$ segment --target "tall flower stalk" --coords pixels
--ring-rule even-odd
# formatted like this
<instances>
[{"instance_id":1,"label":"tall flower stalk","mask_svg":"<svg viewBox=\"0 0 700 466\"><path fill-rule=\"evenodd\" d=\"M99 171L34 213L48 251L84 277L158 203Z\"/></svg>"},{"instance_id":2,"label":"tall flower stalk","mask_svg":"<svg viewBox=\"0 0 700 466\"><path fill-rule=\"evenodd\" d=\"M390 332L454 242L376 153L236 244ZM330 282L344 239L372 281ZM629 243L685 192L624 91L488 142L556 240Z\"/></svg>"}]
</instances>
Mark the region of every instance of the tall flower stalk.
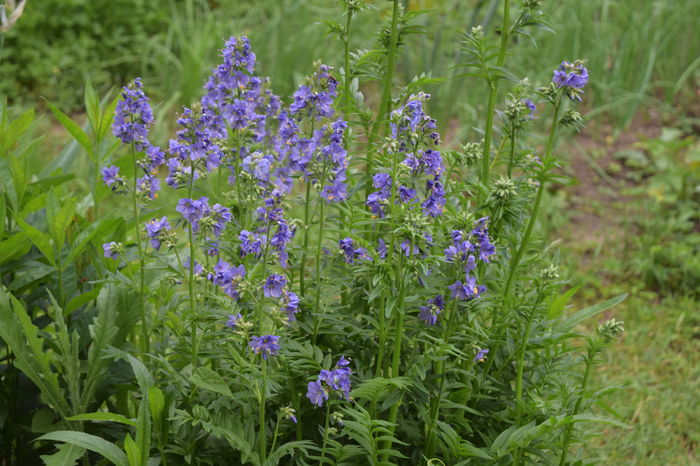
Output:
<instances>
[{"instance_id":1,"label":"tall flower stalk","mask_svg":"<svg viewBox=\"0 0 700 466\"><path fill-rule=\"evenodd\" d=\"M139 258L139 312L142 330L141 341L141 351L149 352L150 342L149 320L145 308L145 257L141 234L140 203L154 199L161 185L154 174L164 161L166 155L157 147L152 145L147 137L154 120L148 97L144 94L141 80L137 78L122 90L121 98L117 105L112 126L113 134L129 147L133 168L131 191L132 197L132 214L134 219L137 250ZM126 182L119 175L119 167L112 166L102 169L104 183L117 192ZM138 176L143 169L144 176Z\"/></svg>"}]
</instances>

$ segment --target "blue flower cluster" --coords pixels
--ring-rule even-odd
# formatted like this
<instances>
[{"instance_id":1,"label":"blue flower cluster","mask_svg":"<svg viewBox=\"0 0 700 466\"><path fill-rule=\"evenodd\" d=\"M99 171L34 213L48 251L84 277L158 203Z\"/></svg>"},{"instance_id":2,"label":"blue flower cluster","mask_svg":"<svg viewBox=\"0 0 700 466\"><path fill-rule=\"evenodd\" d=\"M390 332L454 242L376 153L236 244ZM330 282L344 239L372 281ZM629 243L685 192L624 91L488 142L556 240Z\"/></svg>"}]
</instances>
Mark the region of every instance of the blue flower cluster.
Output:
<instances>
[{"instance_id":1,"label":"blue flower cluster","mask_svg":"<svg viewBox=\"0 0 700 466\"><path fill-rule=\"evenodd\" d=\"M349 264L353 264L357 261L368 260L372 260L368 253L366 249L362 247L356 247L354 241L350 238L344 238L339 241L339 247L343 254L343 260Z\"/></svg>"},{"instance_id":2,"label":"blue flower cluster","mask_svg":"<svg viewBox=\"0 0 700 466\"><path fill-rule=\"evenodd\" d=\"M197 200L189 199L180 199L176 208L177 211L182 214L183 218L191 224L194 232L201 234L208 238L210 234L216 237L220 236L226 224L231 221L232 216L230 210L217 203L210 208L207 197L202 197Z\"/></svg>"},{"instance_id":3,"label":"blue flower cluster","mask_svg":"<svg viewBox=\"0 0 700 466\"><path fill-rule=\"evenodd\" d=\"M350 400L351 381L350 378L352 371L349 366L350 361L341 356L333 371L325 370L321 370L316 381L309 382L307 388L307 397L315 406L320 407L329 399L329 395L333 391L337 393L348 401Z\"/></svg>"},{"instance_id":4,"label":"blue flower cluster","mask_svg":"<svg viewBox=\"0 0 700 466\"><path fill-rule=\"evenodd\" d=\"M227 295L235 300L240 298L239 286L246 274L246 270L243 265L237 266L233 266L221 258L214 267L213 271L209 273L207 278L214 284L221 287L226 294Z\"/></svg>"},{"instance_id":5,"label":"blue flower cluster","mask_svg":"<svg viewBox=\"0 0 700 466\"><path fill-rule=\"evenodd\" d=\"M281 204L284 193L276 188L270 194L256 210L258 216L257 220L261 225L254 231L243 230L239 233L241 257L252 254L259 258L267 247L269 252L273 252L279 260L280 265L285 269L288 264L287 246L295 236L295 230L288 224L283 215L284 211ZM269 247L267 244L269 239Z\"/></svg>"},{"instance_id":6,"label":"blue flower cluster","mask_svg":"<svg viewBox=\"0 0 700 466\"><path fill-rule=\"evenodd\" d=\"M143 177L137 179L134 188L144 199L154 199L160 187L160 182L155 176L159 167L165 163L165 153L158 147L151 144L148 138L150 129L154 121L153 113L148 98L143 91L141 79L137 78L122 89L121 98L117 104L112 127L113 134L121 140L123 144L132 145L135 151L145 153L145 158L139 157L138 164L145 173ZM114 165L102 169L103 182L115 191L127 183L119 174L119 168Z\"/></svg>"},{"instance_id":7,"label":"blue flower cluster","mask_svg":"<svg viewBox=\"0 0 700 466\"><path fill-rule=\"evenodd\" d=\"M420 311L417 317L428 325L435 325L437 322L438 316L445 308L445 304L443 295L438 295L428 300L427 305L423 306L420 306Z\"/></svg>"},{"instance_id":8,"label":"blue flower cluster","mask_svg":"<svg viewBox=\"0 0 700 466\"><path fill-rule=\"evenodd\" d=\"M278 343L280 336L267 335L265 336L253 336L249 344L249 345L255 354L261 354L266 361L269 355L277 355L281 348Z\"/></svg>"},{"instance_id":9,"label":"blue flower cluster","mask_svg":"<svg viewBox=\"0 0 700 466\"><path fill-rule=\"evenodd\" d=\"M150 239L151 245L155 250L159 250L161 246L162 242L165 238L167 234L171 229L171 227L166 217L164 215L160 220L154 219L146 223L145 229L147 233L148 238Z\"/></svg>"},{"instance_id":10,"label":"blue flower cluster","mask_svg":"<svg viewBox=\"0 0 700 466\"><path fill-rule=\"evenodd\" d=\"M477 266L477 261L488 263L495 250L488 233L488 218L484 217L477 221L474 228L468 235L458 229L451 232L452 244L444 249L445 259L462 267L465 275L464 281L458 280L449 286L453 299L466 300L477 298L485 291L485 286L476 284L476 277L470 274Z\"/></svg>"},{"instance_id":11,"label":"blue flower cluster","mask_svg":"<svg viewBox=\"0 0 700 466\"><path fill-rule=\"evenodd\" d=\"M195 178L197 170L209 172L215 169L219 166L224 155L217 141L223 135L212 123L216 117L212 111L197 104L192 109L185 107L176 122L180 127L176 134L176 138L169 140L169 151L172 157L168 162L169 175L165 182L172 187L177 188L188 186Z\"/></svg>"},{"instance_id":12,"label":"blue flower cluster","mask_svg":"<svg viewBox=\"0 0 700 466\"><path fill-rule=\"evenodd\" d=\"M268 276L263 286L263 292L265 297L278 299L281 309L287 313L289 323L296 320L295 314L299 311L299 299L295 292L290 291L287 285L287 279L285 276L278 274L273 274Z\"/></svg>"},{"instance_id":13,"label":"blue flower cluster","mask_svg":"<svg viewBox=\"0 0 700 466\"><path fill-rule=\"evenodd\" d=\"M554 70L552 82L559 88L563 88L569 97L573 100L581 101L583 92L582 89L587 85L589 78L588 70L583 65L584 61L577 60L572 63L566 61L562 62L557 70Z\"/></svg>"},{"instance_id":14,"label":"blue flower cluster","mask_svg":"<svg viewBox=\"0 0 700 466\"><path fill-rule=\"evenodd\" d=\"M444 170L441 153L433 148L440 142L440 137L436 130L436 122L424 112L423 105L431 97L427 94L421 93L409 97L408 102L391 113L391 139L387 145L389 154L395 156L404 155L403 165L408 168L410 175L410 186L398 185L394 187L398 195L396 202L408 205L410 209L419 202L425 216L436 217L442 214L446 202L444 189L440 177ZM373 216L381 218L385 216L384 207L389 202L392 195L392 184L396 182L389 173L378 173L373 176L373 186L378 190L369 194L366 203ZM422 202L415 187L421 174L426 176Z\"/></svg>"}]
</instances>

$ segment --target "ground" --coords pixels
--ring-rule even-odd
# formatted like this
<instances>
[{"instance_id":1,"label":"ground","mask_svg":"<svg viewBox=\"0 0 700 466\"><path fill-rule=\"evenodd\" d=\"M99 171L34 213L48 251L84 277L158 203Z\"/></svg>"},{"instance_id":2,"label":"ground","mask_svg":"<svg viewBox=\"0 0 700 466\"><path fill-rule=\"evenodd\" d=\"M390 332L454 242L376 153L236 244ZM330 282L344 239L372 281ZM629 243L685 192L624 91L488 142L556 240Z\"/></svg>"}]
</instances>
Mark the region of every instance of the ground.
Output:
<instances>
[{"instance_id":1,"label":"ground","mask_svg":"<svg viewBox=\"0 0 700 466\"><path fill-rule=\"evenodd\" d=\"M630 292L629 298L621 305L600 316L600 320L612 317L625 322L625 335L603 358L592 381L592 392L607 386L618 386L618 390L602 398L630 428L605 427L593 426L585 457L599 457L600 464L679 465L700 464L700 456L697 452L700 434L697 424L700 414L700 317L697 300L651 289L625 270L624 254L645 254L625 247L631 236L639 233L631 224L632 217L643 211L651 200L631 193L635 184L624 172L628 169L614 156L621 151L635 147L638 141L658 137L664 127L660 114L640 113L626 130L615 137L605 124L592 124L570 142L564 142L559 148L569 156L567 172L577 180L575 185L562 188L551 200L565 214L549 226L551 240L559 239L566 271L574 282L583 286L577 297L577 305L582 307L624 292ZM597 322L590 322L590 331Z\"/></svg>"}]
</instances>

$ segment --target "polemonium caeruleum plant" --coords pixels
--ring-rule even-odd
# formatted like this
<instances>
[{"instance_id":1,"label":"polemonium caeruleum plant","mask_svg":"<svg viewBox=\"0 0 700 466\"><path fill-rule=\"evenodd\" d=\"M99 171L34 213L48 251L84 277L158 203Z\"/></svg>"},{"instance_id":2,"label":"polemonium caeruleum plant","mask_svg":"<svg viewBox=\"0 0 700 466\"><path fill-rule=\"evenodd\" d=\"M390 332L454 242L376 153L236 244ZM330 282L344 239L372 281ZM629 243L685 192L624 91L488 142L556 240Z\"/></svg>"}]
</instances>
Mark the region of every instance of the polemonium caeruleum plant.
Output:
<instances>
[{"instance_id":1,"label":"polemonium caeruleum plant","mask_svg":"<svg viewBox=\"0 0 700 466\"><path fill-rule=\"evenodd\" d=\"M227 39L200 99L177 114L175 133L163 151L149 141L153 112L139 79L123 89L112 130L128 149L134 172L128 181L116 163L104 166L104 181L116 193L131 192L136 251L110 237L100 252L116 265L107 281L129 284L135 254L139 264L138 297L142 333L134 354L114 351L108 355L128 361L139 380L140 392L106 399L101 407L113 414L80 418L119 421L129 430L138 404L138 424L126 439L110 431L95 432L144 461L149 461L151 440L159 451L150 461L174 464L476 464L567 463L569 445L576 441L576 422L620 422L591 413L599 398L586 392L594 359L621 331L621 325L609 321L582 349L574 345L579 323L621 301L620 297L576 313L562 312L569 298L555 268L556 256L536 238L537 217L548 185L565 181L558 173L557 135L584 122L575 106L582 101L589 76L583 61L564 62L554 68L551 82L539 87L517 78L505 94L507 50L515 37L545 23L540 2L528 0L517 6L503 0L503 23L498 40L477 27L465 37L465 50L475 74L488 82L481 140L464 141L444 143L430 114L431 96L419 90L420 79L401 89L395 86L394 66L413 18L394 0L388 25L375 52L350 53L352 22L363 10L361 2L345 1L345 26L328 22L346 46L338 67L317 63L291 96L280 99L257 71L256 55L247 37ZM351 80L374 75L366 70L379 70L378 105L373 113ZM161 205L144 217L162 182L167 185ZM528 135L537 124L548 134L545 145ZM96 450L119 464L119 453ZM580 359L586 368L580 381L576 369ZM56 440L85 446L68 435ZM155 279L145 284L146 268Z\"/></svg>"}]
</instances>

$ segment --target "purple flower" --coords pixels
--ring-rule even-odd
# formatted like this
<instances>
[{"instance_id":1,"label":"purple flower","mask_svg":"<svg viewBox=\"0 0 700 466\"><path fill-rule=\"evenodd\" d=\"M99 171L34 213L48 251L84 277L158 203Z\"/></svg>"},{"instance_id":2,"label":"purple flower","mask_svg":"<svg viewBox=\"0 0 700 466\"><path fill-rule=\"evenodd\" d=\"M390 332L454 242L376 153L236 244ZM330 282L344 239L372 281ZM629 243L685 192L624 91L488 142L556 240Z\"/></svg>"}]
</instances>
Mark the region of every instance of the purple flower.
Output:
<instances>
[{"instance_id":1,"label":"purple flower","mask_svg":"<svg viewBox=\"0 0 700 466\"><path fill-rule=\"evenodd\" d=\"M522 101L525 105L530 111L529 116L530 119L534 119L535 112L536 110L536 106L532 100L528 98L524 98L526 99L522 99Z\"/></svg>"},{"instance_id":2,"label":"purple flower","mask_svg":"<svg viewBox=\"0 0 700 466\"><path fill-rule=\"evenodd\" d=\"M253 336L249 344L251 348L255 354L262 354L263 359L267 360L268 355L277 355L281 347L278 343L280 337L272 335L267 335L258 337L257 336Z\"/></svg>"},{"instance_id":3,"label":"purple flower","mask_svg":"<svg viewBox=\"0 0 700 466\"><path fill-rule=\"evenodd\" d=\"M118 257L120 247L119 243L115 242L110 242L108 243L104 243L103 246L104 253L104 257L112 259L117 259Z\"/></svg>"},{"instance_id":4,"label":"purple flower","mask_svg":"<svg viewBox=\"0 0 700 466\"><path fill-rule=\"evenodd\" d=\"M238 287L246 273L245 267L243 265L237 266L232 266L224 260L220 259L214 268L212 272L209 273L207 278L216 285L222 287L223 291L230 297L236 300L240 297Z\"/></svg>"},{"instance_id":5,"label":"purple flower","mask_svg":"<svg viewBox=\"0 0 700 466\"><path fill-rule=\"evenodd\" d=\"M461 280L458 280L448 287L452 292L451 296L455 299L464 300L470 300L478 297L486 290L484 286L476 284L476 278L471 276L467 275L463 284Z\"/></svg>"},{"instance_id":6,"label":"purple flower","mask_svg":"<svg viewBox=\"0 0 700 466\"><path fill-rule=\"evenodd\" d=\"M484 362L487 354L489 353L489 349L479 349L473 360L473 362Z\"/></svg>"},{"instance_id":7,"label":"purple flower","mask_svg":"<svg viewBox=\"0 0 700 466\"><path fill-rule=\"evenodd\" d=\"M166 217L165 216L160 219L161 220L153 219L145 224L145 229L151 242L151 245L154 249L159 250L161 246L163 240L166 233L172 229Z\"/></svg>"},{"instance_id":8,"label":"purple flower","mask_svg":"<svg viewBox=\"0 0 700 466\"><path fill-rule=\"evenodd\" d=\"M427 195L425 200L422 204L424 214L433 217L437 217L443 213L446 202L444 189L441 183L437 179L433 180L428 179L426 182L426 191Z\"/></svg>"},{"instance_id":9,"label":"purple flower","mask_svg":"<svg viewBox=\"0 0 700 466\"><path fill-rule=\"evenodd\" d=\"M294 101L290 106L290 113L293 115L298 115L313 116L316 120L325 117L331 117L334 113L332 105L336 96L337 81L329 72L333 69L327 65L319 64L313 76L309 78L309 84L300 86L293 96Z\"/></svg>"},{"instance_id":10,"label":"purple flower","mask_svg":"<svg viewBox=\"0 0 700 466\"><path fill-rule=\"evenodd\" d=\"M202 274L203 268L202 264L198 263L195 259L193 269L193 274L196 276L200 276L198 275ZM191 258L189 257L184 260L183 265L186 270L190 270Z\"/></svg>"},{"instance_id":11,"label":"purple flower","mask_svg":"<svg viewBox=\"0 0 700 466\"><path fill-rule=\"evenodd\" d=\"M217 203L211 208L208 203L208 198L202 196L199 200L187 199L179 199L176 209L192 226L194 232L204 231L205 235L211 233L216 237L220 236L227 223L231 221L232 215L229 209Z\"/></svg>"},{"instance_id":12,"label":"purple flower","mask_svg":"<svg viewBox=\"0 0 700 466\"><path fill-rule=\"evenodd\" d=\"M273 274L267 277L264 287L263 285L264 296L269 297L280 298L287 283L286 277L278 274Z\"/></svg>"},{"instance_id":13,"label":"purple flower","mask_svg":"<svg viewBox=\"0 0 700 466\"><path fill-rule=\"evenodd\" d=\"M148 99L142 91L142 83L140 78L136 78L127 86L123 88L120 100L117 105L113 122L112 127L113 134L125 144L133 143L137 150L142 150L150 145L148 141L148 133L153 121L153 114Z\"/></svg>"},{"instance_id":14,"label":"purple flower","mask_svg":"<svg viewBox=\"0 0 700 466\"><path fill-rule=\"evenodd\" d=\"M257 234L246 230L242 230L239 235L240 243L241 256L245 256L249 254L253 254L257 257L261 254L263 245L264 238Z\"/></svg>"},{"instance_id":15,"label":"purple flower","mask_svg":"<svg viewBox=\"0 0 700 466\"><path fill-rule=\"evenodd\" d=\"M147 174L142 177L136 180L136 192L145 194L148 198L152 200L156 198L156 194L160 188L160 182L158 178L153 175Z\"/></svg>"},{"instance_id":16,"label":"purple flower","mask_svg":"<svg viewBox=\"0 0 700 466\"><path fill-rule=\"evenodd\" d=\"M336 181L330 185L326 185L323 189L320 195L329 202L337 202L345 200L347 197L347 186L344 182L340 181Z\"/></svg>"},{"instance_id":17,"label":"purple flower","mask_svg":"<svg viewBox=\"0 0 700 466\"><path fill-rule=\"evenodd\" d=\"M583 65L583 61L577 59L573 64L566 61L562 62L558 69L553 72L553 82L559 88L563 88L569 97L573 100L581 101L582 90L588 82L589 76L588 71Z\"/></svg>"},{"instance_id":18,"label":"purple flower","mask_svg":"<svg viewBox=\"0 0 700 466\"><path fill-rule=\"evenodd\" d=\"M103 181L105 185L112 187L112 190L116 190L119 184L121 184L121 179L119 176L119 168L113 165L109 167L102 168Z\"/></svg>"},{"instance_id":19,"label":"purple flower","mask_svg":"<svg viewBox=\"0 0 700 466\"><path fill-rule=\"evenodd\" d=\"M320 380L316 380L308 383L307 390L307 397L315 406L319 407L323 406L324 402L329 399L329 390L321 384Z\"/></svg>"},{"instance_id":20,"label":"purple flower","mask_svg":"<svg viewBox=\"0 0 700 466\"><path fill-rule=\"evenodd\" d=\"M296 320L296 315L299 311L299 297L293 292L285 290L283 296L282 302L283 310L287 313L289 322L292 322Z\"/></svg>"},{"instance_id":21,"label":"purple flower","mask_svg":"<svg viewBox=\"0 0 700 466\"><path fill-rule=\"evenodd\" d=\"M315 406L321 407L328 398L331 391L337 392L340 396L348 401L350 400L351 380L352 371L349 366L350 362L342 356L341 357L333 370L321 370L316 381L308 383L307 397Z\"/></svg>"},{"instance_id":22,"label":"purple flower","mask_svg":"<svg viewBox=\"0 0 700 466\"><path fill-rule=\"evenodd\" d=\"M351 238L345 238L339 241L339 247L343 254L344 255L343 260L349 264L353 264L357 260L362 260L371 259L368 254L366 249L361 247L356 249L354 242Z\"/></svg>"},{"instance_id":23,"label":"purple flower","mask_svg":"<svg viewBox=\"0 0 700 466\"><path fill-rule=\"evenodd\" d=\"M243 319L242 315L239 313L235 314L233 314L229 315L229 318L225 325L231 329L235 329L240 321Z\"/></svg>"},{"instance_id":24,"label":"purple flower","mask_svg":"<svg viewBox=\"0 0 700 466\"><path fill-rule=\"evenodd\" d=\"M445 306L444 301L444 297L441 295L437 295L437 296L428 300L427 306L420 306L420 312L418 318L424 321L428 325L435 325L437 322L437 318L439 314L443 311Z\"/></svg>"}]
</instances>

